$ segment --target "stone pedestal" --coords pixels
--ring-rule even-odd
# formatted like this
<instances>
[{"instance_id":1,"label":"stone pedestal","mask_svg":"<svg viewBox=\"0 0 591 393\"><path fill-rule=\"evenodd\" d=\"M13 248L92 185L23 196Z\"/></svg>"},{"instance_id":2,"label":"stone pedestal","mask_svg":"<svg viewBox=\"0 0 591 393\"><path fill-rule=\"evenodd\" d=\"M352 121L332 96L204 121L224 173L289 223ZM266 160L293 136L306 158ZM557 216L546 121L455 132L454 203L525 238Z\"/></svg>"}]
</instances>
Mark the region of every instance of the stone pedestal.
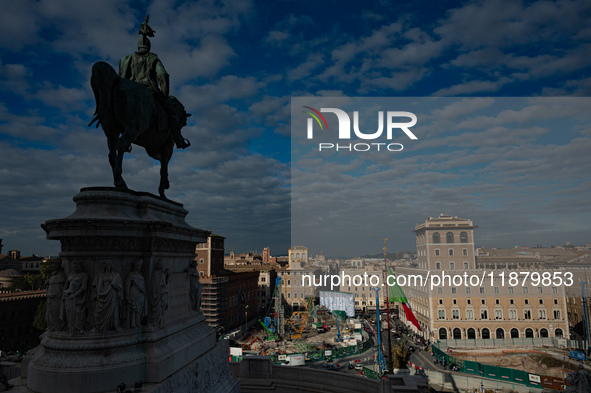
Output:
<instances>
[{"instance_id":1,"label":"stone pedestal","mask_svg":"<svg viewBox=\"0 0 591 393\"><path fill-rule=\"evenodd\" d=\"M217 342L214 330L208 326L195 298L200 292L195 290L195 268L191 266L197 242L205 242L210 232L192 227L184 220L188 212L179 204L150 194L106 188L85 188L75 197L76 211L67 218L47 221L43 226L48 238L60 241L64 273L56 277L53 291L63 295L53 297L53 309L48 311L59 326L45 332L27 371L27 386L30 391L41 393L60 393L65 391L75 393L115 392L121 382L132 388L136 381L142 381L144 392L239 392L239 382L229 371L227 342ZM144 307L131 304L130 289L135 283L136 292L146 291ZM131 314L140 313L135 319Z\"/></svg>"}]
</instances>

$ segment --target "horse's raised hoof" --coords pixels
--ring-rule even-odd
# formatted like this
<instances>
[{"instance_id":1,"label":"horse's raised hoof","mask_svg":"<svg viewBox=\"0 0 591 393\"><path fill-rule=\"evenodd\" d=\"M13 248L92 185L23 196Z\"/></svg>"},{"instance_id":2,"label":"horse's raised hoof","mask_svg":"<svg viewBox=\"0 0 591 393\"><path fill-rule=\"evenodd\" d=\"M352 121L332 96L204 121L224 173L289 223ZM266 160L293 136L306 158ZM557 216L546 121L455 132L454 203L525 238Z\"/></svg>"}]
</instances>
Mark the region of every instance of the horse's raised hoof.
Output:
<instances>
[{"instance_id":1,"label":"horse's raised hoof","mask_svg":"<svg viewBox=\"0 0 591 393\"><path fill-rule=\"evenodd\" d=\"M188 139L184 138L183 139L182 143L178 144L177 143L177 148L184 149L190 146L192 146L191 145Z\"/></svg>"}]
</instances>

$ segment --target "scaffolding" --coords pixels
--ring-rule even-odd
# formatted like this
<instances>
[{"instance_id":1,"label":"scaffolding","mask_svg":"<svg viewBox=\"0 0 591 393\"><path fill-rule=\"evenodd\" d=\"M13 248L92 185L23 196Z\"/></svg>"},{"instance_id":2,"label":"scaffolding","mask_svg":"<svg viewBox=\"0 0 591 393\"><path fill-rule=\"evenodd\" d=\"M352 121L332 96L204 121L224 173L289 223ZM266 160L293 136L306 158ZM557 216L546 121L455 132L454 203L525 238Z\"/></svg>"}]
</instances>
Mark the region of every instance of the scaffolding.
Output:
<instances>
[{"instance_id":1,"label":"scaffolding","mask_svg":"<svg viewBox=\"0 0 591 393\"><path fill-rule=\"evenodd\" d=\"M201 309L205 315L207 324L216 329L226 327L225 308L225 301L227 298L226 290L228 278L226 277L211 277L205 278L201 277L200 281L203 286Z\"/></svg>"}]
</instances>

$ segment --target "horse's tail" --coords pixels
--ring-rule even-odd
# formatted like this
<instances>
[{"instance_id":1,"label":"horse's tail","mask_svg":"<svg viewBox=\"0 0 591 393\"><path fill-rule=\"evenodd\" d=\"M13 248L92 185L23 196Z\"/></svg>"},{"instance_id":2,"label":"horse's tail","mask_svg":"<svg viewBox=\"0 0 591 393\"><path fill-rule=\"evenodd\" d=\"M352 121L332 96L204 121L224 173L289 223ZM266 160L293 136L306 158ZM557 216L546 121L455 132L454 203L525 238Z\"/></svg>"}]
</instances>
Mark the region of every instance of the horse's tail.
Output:
<instances>
[{"instance_id":1,"label":"horse's tail","mask_svg":"<svg viewBox=\"0 0 591 393\"><path fill-rule=\"evenodd\" d=\"M93 119L88 126L91 126L96 120L97 122L96 127L98 127L104 119L111 107L111 103L113 98L113 87L119 77L113 68L108 64L104 62L98 62L93 65L91 79L91 86L94 93L96 104L96 108Z\"/></svg>"}]
</instances>

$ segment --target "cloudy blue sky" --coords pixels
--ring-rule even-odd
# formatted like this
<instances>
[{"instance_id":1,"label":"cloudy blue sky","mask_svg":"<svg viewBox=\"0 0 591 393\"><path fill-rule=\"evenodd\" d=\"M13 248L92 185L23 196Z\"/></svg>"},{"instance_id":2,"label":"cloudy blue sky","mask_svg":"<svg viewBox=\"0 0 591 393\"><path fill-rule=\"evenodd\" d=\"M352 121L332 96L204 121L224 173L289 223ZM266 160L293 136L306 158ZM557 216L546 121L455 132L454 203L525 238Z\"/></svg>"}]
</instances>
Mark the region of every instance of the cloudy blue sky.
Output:
<instances>
[{"instance_id":1,"label":"cloudy blue sky","mask_svg":"<svg viewBox=\"0 0 591 393\"><path fill-rule=\"evenodd\" d=\"M0 18L0 232L6 250L19 249L25 254L56 255L60 244L45 239L40 223L69 215L75 209L71 198L83 187L112 185L105 138L101 130L87 127L95 108L89 81L92 63L101 60L116 66L121 57L136 50L138 28L147 12L156 35L151 39L153 52L157 53L171 76L171 93L179 98L193 115L183 132L193 145L188 149L175 152L170 169L171 188L166 196L185 205L189 212L188 223L226 236L226 250L247 251L269 246L273 255L285 254L290 244L292 185L292 171L306 168L291 159L290 98L295 97L463 97L450 102L453 122L445 123L442 112L436 127L424 130L409 155L396 157L400 161L355 167L357 179L368 173L390 180L380 186L380 204L394 206L386 215L393 225L364 238L343 239L340 245L327 235L327 255L354 255L381 252L381 237L390 237L389 250L415 250L411 229L427 217L445 213L473 219L478 226L477 243L489 245L589 243L590 221L591 127L585 127L586 102L584 98L554 104L574 116L562 130L559 117L546 118L553 126L542 124L549 104L520 100L521 109L534 107L541 118L534 124L500 117L508 100L481 101L501 97L585 97L591 91L591 25L591 4L587 1L415 1L411 2L295 1L87 1L1 0L3 12ZM131 189L156 192L159 167L138 147L124 162L124 175ZM352 190L346 182L323 183L333 187L335 213L344 207L340 203ZM320 242L311 246L312 255L324 247ZM370 226L350 228L353 233L365 231ZM498 105L498 112L477 112ZM421 203L403 203L414 195ZM316 184L318 180L305 176L305 182ZM453 148L437 151L443 143ZM460 120L473 122L458 128ZM345 174L335 168L332 177Z\"/></svg>"}]
</instances>

